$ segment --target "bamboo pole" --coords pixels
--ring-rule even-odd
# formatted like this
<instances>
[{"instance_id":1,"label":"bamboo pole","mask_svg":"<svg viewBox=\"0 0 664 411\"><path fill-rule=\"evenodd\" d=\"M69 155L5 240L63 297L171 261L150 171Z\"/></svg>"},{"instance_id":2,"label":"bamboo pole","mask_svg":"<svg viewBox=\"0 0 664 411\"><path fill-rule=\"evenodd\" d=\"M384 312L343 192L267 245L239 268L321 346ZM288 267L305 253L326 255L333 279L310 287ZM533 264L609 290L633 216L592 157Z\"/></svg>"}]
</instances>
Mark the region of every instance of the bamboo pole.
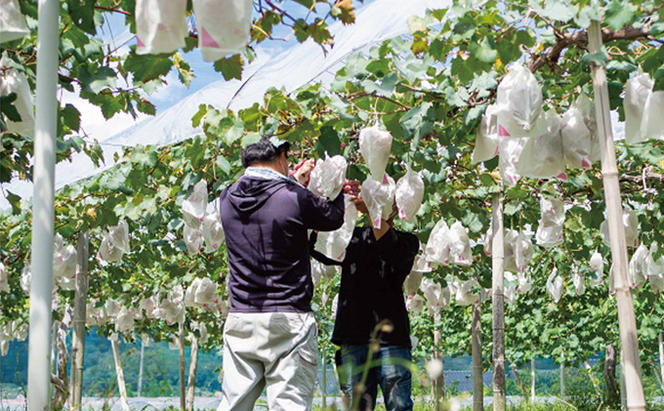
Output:
<instances>
[{"instance_id":1,"label":"bamboo pole","mask_svg":"<svg viewBox=\"0 0 664 411\"><path fill-rule=\"evenodd\" d=\"M77 254L78 256L78 267L76 279L74 303L74 308L73 329L71 347L72 345L72 355L70 391L71 399L71 409L74 411L80 411L81 407L82 393L82 380L84 360L86 321L86 298L88 286L87 274L88 270L88 247L89 241L88 234L84 232L80 232L78 236Z\"/></svg>"},{"instance_id":2,"label":"bamboo pole","mask_svg":"<svg viewBox=\"0 0 664 411\"><path fill-rule=\"evenodd\" d=\"M193 335L191 346L191 350L190 363L188 377L186 399L186 407L188 411L194 411L195 394L196 376L198 353L198 346L199 342L197 337Z\"/></svg>"},{"instance_id":3,"label":"bamboo pole","mask_svg":"<svg viewBox=\"0 0 664 411\"><path fill-rule=\"evenodd\" d=\"M481 311L480 303L479 302L473 305L472 319L471 331L472 329L472 362L473 384L473 411L483 411L483 388L484 390L482 367L482 346Z\"/></svg>"},{"instance_id":4,"label":"bamboo pole","mask_svg":"<svg viewBox=\"0 0 664 411\"><path fill-rule=\"evenodd\" d=\"M620 336L624 357L622 364L625 370L625 382L627 390L627 410L632 411L645 411L645 401L641 379L641 370L637 334L637 330L632 297L627 275L627 254L624 230L622 219L622 205L611 125L609 99L606 74L606 68L598 65L591 65L594 90L595 111L600 142L603 183L605 196L613 264L615 269L614 276ZM599 53L602 47L602 37L600 21L593 21L589 29L589 49L591 53Z\"/></svg>"},{"instance_id":5,"label":"bamboo pole","mask_svg":"<svg viewBox=\"0 0 664 411\"><path fill-rule=\"evenodd\" d=\"M179 327L179 336L178 340L179 358L179 369L180 391L180 407L181 411L186 411L185 396L185 369L184 346L184 324L180 322Z\"/></svg>"},{"instance_id":6,"label":"bamboo pole","mask_svg":"<svg viewBox=\"0 0 664 411\"><path fill-rule=\"evenodd\" d=\"M118 388L120 395L120 403L123 411L131 411L128 402L128 398L126 388L125 381L120 355L117 339L112 339L111 343L116 373Z\"/></svg>"},{"instance_id":7,"label":"bamboo pole","mask_svg":"<svg viewBox=\"0 0 664 411\"><path fill-rule=\"evenodd\" d=\"M622 363L622 358L623 354L621 350L621 359L619 379L620 381L620 391L621 409L625 410L626 408L627 410L627 400L626 383L625 378L624 367Z\"/></svg>"},{"instance_id":8,"label":"bamboo pole","mask_svg":"<svg viewBox=\"0 0 664 411\"><path fill-rule=\"evenodd\" d=\"M27 411L41 411L50 409L50 378L51 330L52 314L51 310L53 283L54 189L55 159L55 143L58 105L56 95L57 86L58 50L59 34L58 30L59 0L38 0L38 29L36 103L36 113L34 143L33 189L31 265L32 279L30 291L28 360L27 397Z\"/></svg>"},{"instance_id":9,"label":"bamboo pole","mask_svg":"<svg viewBox=\"0 0 664 411\"><path fill-rule=\"evenodd\" d=\"M442 341L442 334L439 328L442 318L440 310L435 310L433 317L435 326L433 336L434 347L433 360L439 360L443 364L443 368L439 376L433 380L432 385L434 400L438 411L441 407L441 402L444 397L445 393L444 368L444 359L440 349Z\"/></svg>"},{"instance_id":10,"label":"bamboo pole","mask_svg":"<svg viewBox=\"0 0 664 411\"><path fill-rule=\"evenodd\" d=\"M492 200L492 226L493 230L492 245L492 291L493 295L492 299L493 319L493 351L492 355L493 363L493 411L505 411L506 407L505 362L504 327L504 296L503 292L504 270L503 206L502 197L502 193L497 193Z\"/></svg>"},{"instance_id":11,"label":"bamboo pole","mask_svg":"<svg viewBox=\"0 0 664 411\"><path fill-rule=\"evenodd\" d=\"M327 365L325 351L323 350L321 361L322 365L322 371L320 388L321 390L321 394L322 408L324 411L327 410Z\"/></svg>"}]
</instances>

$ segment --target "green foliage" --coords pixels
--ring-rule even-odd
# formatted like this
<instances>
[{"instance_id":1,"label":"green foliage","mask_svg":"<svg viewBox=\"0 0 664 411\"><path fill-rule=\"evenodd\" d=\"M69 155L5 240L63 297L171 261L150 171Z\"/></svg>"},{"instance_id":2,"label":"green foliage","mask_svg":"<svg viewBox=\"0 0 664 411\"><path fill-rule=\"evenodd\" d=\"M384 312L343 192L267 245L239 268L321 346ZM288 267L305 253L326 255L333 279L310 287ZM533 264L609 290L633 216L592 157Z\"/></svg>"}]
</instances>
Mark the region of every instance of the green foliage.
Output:
<instances>
[{"instance_id":1,"label":"green foliage","mask_svg":"<svg viewBox=\"0 0 664 411\"><path fill-rule=\"evenodd\" d=\"M592 94L589 63L606 65L612 109L622 110L621 85L640 66L655 77L660 88L664 77L663 18L655 0L636 1L623 8L614 0L598 10L584 1L508 2L489 1L481 8L471 8L458 1L451 10L434 10L409 22L413 39L396 38L348 58L328 87L313 83L294 92L270 89L261 102L234 113L222 107L202 106L191 120L204 134L173 146L128 148L122 155L120 163L103 174L64 188L56 198L56 230L72 243L78 231L92 232L91 255L97 254L101 229L125 219L130 225L132 252L115 264L103 265L91 258L91 298L99 303L114 298L136 308L139 300L206 276L219 284L218 294L223 299L228 268L223 251L189 256L184 252L180 206L198 180L206 179L211 201L241 173L240 149L261 135L273 134L292 143L294 159L341 153L350 161L349 178L363 179L368 173L358 152L358 131L377 122L395 136L387 172L396 178L404 174L403 161L422 174L427 187L423 204L415 223L398 222L398 227L413 232L424 242L438 219L461 220L476 243L472 267L439 267L427 276L445 285L451 274L463 279L474 277L487 289L491 282L491 260L482 253L481 235L489 229L491 196L501 191L496 159L477 166L470 163L477 124L487 105L495 100L496 89L510 63L521 61L530 66L542 86L546 108L564 112L580 93ZM600 166L596 164L590 170L569 170L568 181L522 179L515 187L504 190L506 227L517 229L538 225L540 195L557 195L571 206L566 215L564 244L554 249L537 248L527 273L533 277L533 289L506 307L506 355L509 362L520 366L536 356L575 365L618 341L615 298L609 296L607 284L589 288L583 296L576 296L571 285L571 272L589 273L588 258L595 249L608 258L609 250L597 232L605 211ZM60 52L68 61L61 66L61 86L81 85L81 96L99 107L107 118L121 111L151 113L154 109L138 91L117 88L131 77L139 87L148 87L174 68L184 83L193 73L178 55L110 57L89 30L89 15L81 12L73 16L64 10L63 25L79 22L63 35ZM643 168L661 172L664 146L660 140L636 145L616 144L623 201L638 212L641 242L664 244L662 198L642 188ZM0 257L10 273L10 293L0 293L1 321L26 319L26 296L19 284L20 273L29 260L31 215L28 211L0 217ZM452 305L441 308L441 320L435 323L428 309L411 319L412 332L420 340L414 351L418 362L430 358L434 348L449 355L470 353L470 308ZM634 295L643 364L651 362L657 350L657 335L664 325L664 299L647 285ZM264 42L285 18L300 41L311 37L322 45L328 44L327 23L316 16L310 20L291 18L279 9L265 7L252 28L252 41ZM615 36L598 55L587 54L583 40L575 41L570 36L602 17L607 30L648 26L652 31L638 39ZM13 155L1 157L0 180L5 182L13 171L29 178L30 139L3 135L2 147ZM317 287L313 305L320 323L321 350L330 361L331 303L339 280L333 276ZM93 148L74 138L81 123L75 107L61 107L61 154ZM208 348L221 343L222 313L189 308L186 327L190 332L192 321L205 321L211 336ZM137 333L146 333L158 340L169 340L177 333L176 326L146 317L137 322ZM23 50L10 56L25 67L32 82L34 78L34 35L16 44ZM238 78L247 54L237 54L214 63L225 79ZM545 293L545 282L554 266L563 277L567 290L557 304ZM485 370L492 351L490 302L481 304ZM335 2L337 19L348 18L347 2ZM645 182L656 193L664 190L662 179L650 179ZM435 329L443 333L442 343L435 348L431 337ZM72 292L60 292L61 302L72 303ZM36 11L28 1L21 2L33 19ZM98 333L111 335L113 326L103 325ZM119 10L130 11L130 1L121 1ZM91 15L102 16L98 8Z\"/></svg>"}]
</instances>

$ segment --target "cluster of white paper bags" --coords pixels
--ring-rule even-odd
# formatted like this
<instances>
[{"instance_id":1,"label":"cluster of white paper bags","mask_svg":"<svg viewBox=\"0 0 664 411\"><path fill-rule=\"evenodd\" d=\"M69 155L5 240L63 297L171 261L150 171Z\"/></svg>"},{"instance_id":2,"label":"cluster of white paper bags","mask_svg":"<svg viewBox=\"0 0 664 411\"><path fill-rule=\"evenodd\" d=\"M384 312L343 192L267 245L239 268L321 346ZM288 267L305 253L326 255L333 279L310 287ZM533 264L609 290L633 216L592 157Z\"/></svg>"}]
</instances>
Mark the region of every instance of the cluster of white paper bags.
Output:
<instances>
[{"instance_id":1,"label":"cluster of white paper bags","mask_svg":"<svg viewBox=\"0 0 664 411\"><path fill-rule=\"evenodd\" d=\"M193 0L193 6L198 34L198 45L202 52L205 61L215 61L227 55L241 52L248 42L252 11L253 0ZM151 54L170 53L185 46L185 38L188 34L188 27L186 19L186 0L171 0L167 1L153 0L136 0L136 22L137 54Z\"/></svg>"},{"instance_id":2,"label":"cluster of white paper bags","mask_svg":"<svg viewBox=\"0 0 664 411\"><path fill-rule=\"evenodd\" d=\"M192 193L182 204L182 211L184 223L183 233L185 245L189 255L196 255L205 243L205 253L211 253L216 251L222 244L225 238L218 208L212 205L213 211L209 212L207 184L205 180L201 180L195 185Z\"/></svg>"}]
</instances>

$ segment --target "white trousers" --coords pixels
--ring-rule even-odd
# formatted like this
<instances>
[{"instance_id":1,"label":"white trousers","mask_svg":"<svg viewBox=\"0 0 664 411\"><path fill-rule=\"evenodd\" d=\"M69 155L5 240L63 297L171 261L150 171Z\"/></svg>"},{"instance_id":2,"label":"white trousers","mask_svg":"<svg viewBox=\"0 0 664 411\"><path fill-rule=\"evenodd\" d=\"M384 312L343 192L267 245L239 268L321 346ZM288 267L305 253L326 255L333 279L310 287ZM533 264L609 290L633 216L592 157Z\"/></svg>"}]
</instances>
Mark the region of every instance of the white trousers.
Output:
<instances>
[{"instance_id":1,"label":"white trousers","mask_svg":"<svg viewBox=\"0 0 664 411\"><path fill-rule=\"evenodd\" d=\"M269 411L311 411L318 364L317 327L313 313L230 313L227 318L224 328L222 399L217 411L252 411L256 401L266 387Z\"/></svg>"}]
</instances>

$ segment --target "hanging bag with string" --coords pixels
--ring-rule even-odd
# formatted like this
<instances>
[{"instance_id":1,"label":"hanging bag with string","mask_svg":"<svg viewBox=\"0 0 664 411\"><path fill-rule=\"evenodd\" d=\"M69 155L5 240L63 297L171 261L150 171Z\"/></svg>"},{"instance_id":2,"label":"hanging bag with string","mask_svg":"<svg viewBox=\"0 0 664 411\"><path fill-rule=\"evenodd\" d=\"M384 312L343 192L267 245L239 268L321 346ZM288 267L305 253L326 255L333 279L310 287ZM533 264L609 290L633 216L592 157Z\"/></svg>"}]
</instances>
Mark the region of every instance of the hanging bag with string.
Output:
<instances>
[{"instance_id":1,"label":"hanging bag with string","mask_svg":"<svg viewBox=\"0 0 664 411\"><path fill-rule=\"evenodd\" d=\"M5 119L8 132L22 135L28 137L34 137L34 127L33 100L32 93L27 79L23 73L17 69L14 62L8 56L4 55L0 59L0 96L8 96L13 93L17 96L12 103L20 119Z\"/></svg>"},{"instance_id":2,"label":"hanging bag with string","mask_svg":"<svg viewBox=\"0 0 664 411\"><path fill-rule=\"evenodd\" d=\"M186 0L136 0L136 22L137 54L170 54L179 49L185 47L185 39L188 35L188 30L186 18Z\"/></svg>"},{"instance_id":3,"label":"hanging bag with string","mask_svg":"<svg viewBox=\"0 0 664 411\"><path fill-rule=\"evenodd\" d=\"M198 33L198 45L202 52L205 61L216 61L228 55L239 53L244 50L249 41L253 4L253 0L193 0L193 5Z\"/></svg>"},{"instance_id":4,"label":"hanging bag with string","mask_svg":"<svg viewBox=\"0 0 664 411\"><path fill-rule=\"evenodd\" d=\"M21 11L18 0L0 0L0 9L3 11L0 14L0 43L4 43L10 41L19 39L30 33L26 23L26 20Z\"/></svg>"}]
</instances>

